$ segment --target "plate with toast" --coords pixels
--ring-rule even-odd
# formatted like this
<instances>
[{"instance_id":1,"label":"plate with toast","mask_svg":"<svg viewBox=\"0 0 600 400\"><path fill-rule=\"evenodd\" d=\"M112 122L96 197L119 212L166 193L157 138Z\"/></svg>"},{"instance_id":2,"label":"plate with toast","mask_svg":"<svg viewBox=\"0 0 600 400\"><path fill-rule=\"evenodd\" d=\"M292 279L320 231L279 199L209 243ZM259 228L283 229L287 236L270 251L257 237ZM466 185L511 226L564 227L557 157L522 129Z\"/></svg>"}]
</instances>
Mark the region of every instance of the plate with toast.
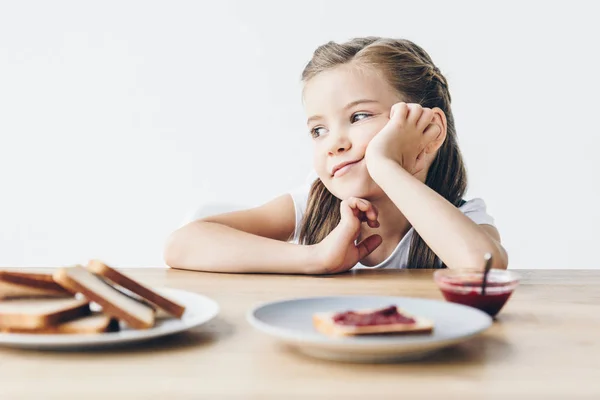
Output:
<instances>
[{"instance_id":1,"label":"plate with toast","mask_svg":"<svg viewBox=\"0 0 600 400\"><path fill-rule=\"evenodd\" d=\"M218 304L206 296L182 290L167 288L156 289L137 281L97 260L91 260L86 267L79 265L57 269L53 274L45 274L10 271L0 271L0 346L42 349L71 349L95 347L137 342L174 334L205 324L214 318L219 312Z\"/></svg>"},{"instance_id":2,"label":"plate with toast","mask_svg":"<svg viewBox=\"0 0 600 400\"><path fill-rule=\"evenodd\" d=\"M353 362L382 362L418 359L446 347L460 343L481 333L491 326L493 319L480 310L455 303L418 298L383 296L331 296L298 298L266 303L257 306L247 313L247 321L258 330L307 355L323 359Z\"/></svg>"}]
</instances>

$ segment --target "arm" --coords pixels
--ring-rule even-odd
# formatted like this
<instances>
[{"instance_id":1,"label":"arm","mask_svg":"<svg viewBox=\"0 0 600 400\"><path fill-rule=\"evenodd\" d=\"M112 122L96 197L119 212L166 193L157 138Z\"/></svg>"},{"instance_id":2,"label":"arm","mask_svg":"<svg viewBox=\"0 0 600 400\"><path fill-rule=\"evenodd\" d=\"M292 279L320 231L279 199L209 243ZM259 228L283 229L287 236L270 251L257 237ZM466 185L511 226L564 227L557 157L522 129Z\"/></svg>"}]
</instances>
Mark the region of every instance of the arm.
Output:
<instances>
[{"instance_id":1,"label":"arm","mask_svg":"<svg viewBox=\"0 0 600 400\"><path fill-rule=\"evenodd\" d=\"M449 268L480 268L484 266L483 255L489 251L493 257L493 268L507 269L507 254L500 242L500 238L496 229L489 225L478 225L466 216L462 212L433 190L420 181L408 172L395 161L387 159L381 159L369 164L369 172L375 181L401 211L427 244Z\"/></svg>"},{"instance_id":2,"label":"arm","mask_svg":"<svg viewBox=\"0 0 600 400\"><path fill-rule=\"evenodd\" d=\"M213 216L192 222L173 232L168 239L164 253L165 262L172 268L216 272L249 273L307 273L313 262L310 246L297 245L285 242L291 237L295 227L295 213L292 197L286 194L256 208Z\"/></svg>"},{"instance_id":3,"label":"arm","mask_svg":"<svg viewBox=\"0 0 600 400\"><path fill-rule=\"evenodd\" d=\"M444 112L438 108L424 108L419 105L400 102L391 107L389 122L369 143L365 156L367 167L371 176L404 215L427 244L449 268L484 268L484 253L491 252L493 259L493 268L507 269L508 256L501 244L499 234L494 227L487 225L478 225L436 192L427 186L415 176L428 169L447 136L447 121Z\"/></svg>"}]
</instances>

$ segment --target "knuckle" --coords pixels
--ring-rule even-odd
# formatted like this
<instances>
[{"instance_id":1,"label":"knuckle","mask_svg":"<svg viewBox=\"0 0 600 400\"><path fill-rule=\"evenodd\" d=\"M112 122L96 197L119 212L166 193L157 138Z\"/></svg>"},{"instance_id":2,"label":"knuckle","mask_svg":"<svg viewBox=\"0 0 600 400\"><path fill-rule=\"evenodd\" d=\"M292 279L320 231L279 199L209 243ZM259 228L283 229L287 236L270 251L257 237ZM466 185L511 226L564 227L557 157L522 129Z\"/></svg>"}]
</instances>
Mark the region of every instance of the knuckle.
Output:
<instances>
[{"instance_id":1,"label":"knuckle","mask_svg":"<svg viewBox=\"0 0 600 400\"><path fill-rule=\"evenodd\" d=\"M392 110L395 111L397 111L407 106L408 105L404 102L398 102L392 106Z\"/></svg>"}]
</instances>

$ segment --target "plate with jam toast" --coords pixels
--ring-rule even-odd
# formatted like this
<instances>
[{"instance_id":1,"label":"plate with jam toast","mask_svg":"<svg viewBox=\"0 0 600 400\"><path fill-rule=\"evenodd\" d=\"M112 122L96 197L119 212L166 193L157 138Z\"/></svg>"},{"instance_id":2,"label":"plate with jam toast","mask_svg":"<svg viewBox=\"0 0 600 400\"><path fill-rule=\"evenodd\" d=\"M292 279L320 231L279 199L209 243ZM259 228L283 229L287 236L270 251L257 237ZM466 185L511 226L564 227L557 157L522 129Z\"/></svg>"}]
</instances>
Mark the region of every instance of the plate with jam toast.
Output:
<instances>
[{"instance_id":1,"label":"plate with jam toast","mask_svg":"<svg viewBox=\"0 0 600 400\"><path fill-rule=\"evenodd\" d=\"M415 298L383 296L331 296L289 299L258 305L247 314L247 320L255 328L307 355L324 359L355 362L382 362L420 358L448 346L460 343L481 333L491 326L492 318L484 312L464 305L441 301Z\"/></svg>"},{"instance_id":2,"label":"plate with jam toast","mask_svg":"<svg viewBox=\"0 0 600 400\"><path fill-rule=\"evenodd\" d=\"M208 297L182 290L165 288L157 289L148 286L99 261L91 260L86 267L79 265L61 268L50 274L19 272L11 270L0 271L0 346L44 349L65 349L94 347L140 341L175 334L203 324L213 319L220 312L217 303Z\"/></svg>"}]
</instances>

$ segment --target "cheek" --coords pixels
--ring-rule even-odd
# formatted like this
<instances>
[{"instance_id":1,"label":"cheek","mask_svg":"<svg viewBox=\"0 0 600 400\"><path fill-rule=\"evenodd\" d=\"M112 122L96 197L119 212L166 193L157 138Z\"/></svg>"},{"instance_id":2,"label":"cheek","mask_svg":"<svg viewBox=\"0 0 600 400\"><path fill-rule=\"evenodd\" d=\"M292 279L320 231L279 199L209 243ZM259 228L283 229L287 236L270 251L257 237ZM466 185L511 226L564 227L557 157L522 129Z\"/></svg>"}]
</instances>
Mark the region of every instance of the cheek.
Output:
<instances>
[{"instance_id":1,"label":"cheek","mask_svg":"<svg viewBox=\"0 0 600 400\"><path fill-rule=\"evenodd\" d=\"M386 126L390 119L384 116L383 116L372 122L374 123L373 124L373 132L372 137L374 137Z\"/></svg>"},{"instance_id":2,"label":"cheek","mask_svg":"<svg viewBox=\"0 0 600 400\"><path fill-rule=\"evenodd\" d=\"M322 150L319 146L315 145L313 145L313 157L312 161L313 165L313 168L320 174L321 170L325 168L325 157L323 157Z\"/></svg>"},{"instance_id":3,"label":"cheek","mask_svg":"<svg viewBox=\"0 0 600 400\"><path fill-rule=\"evenodd\" d=\"M331 180L331 177L329 173L327 162L328 157L326 155L327 152L320 146L314 145L313 148L313 156L312 163L314 171L316 172L318 176L328 189L331 191L331 189L328 185Z\"/></svg>"},{"instance_id":4,"label":"cheek","mask_svg":"<svg viewBox=\"0 0 600 400\"><path fill-rule=\"evenodd\" d=\"M376 126L370 125L372 126L365 127L356 131L352 141L353 146L362 149L364 152L370 142L377 134L381 129Z\"/></svg>"}]
</instances>

